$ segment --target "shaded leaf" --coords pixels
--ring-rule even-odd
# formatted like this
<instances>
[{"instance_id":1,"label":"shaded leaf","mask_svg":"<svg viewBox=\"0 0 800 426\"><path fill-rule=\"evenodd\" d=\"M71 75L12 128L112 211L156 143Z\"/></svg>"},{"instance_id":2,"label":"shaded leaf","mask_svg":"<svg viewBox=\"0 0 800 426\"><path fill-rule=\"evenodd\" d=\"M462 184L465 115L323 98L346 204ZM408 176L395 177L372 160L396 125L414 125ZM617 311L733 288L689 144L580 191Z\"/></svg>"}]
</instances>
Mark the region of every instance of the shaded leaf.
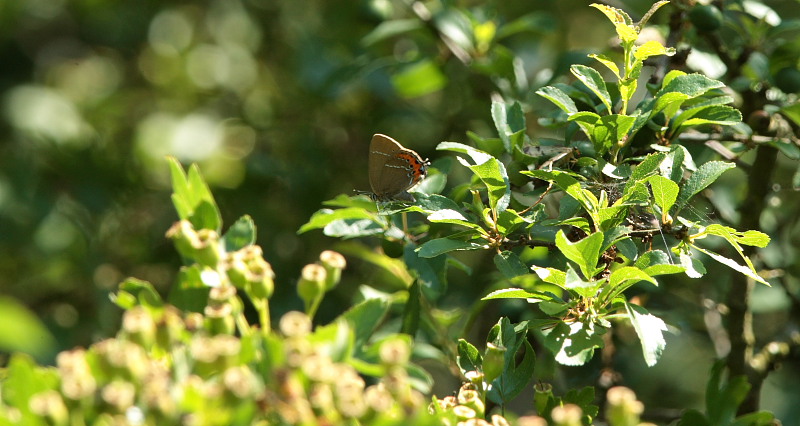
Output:
<instances>
[{"instance_id":1,"label":"shaded leaf","mask_svg":"<svg viewBox=\"0 0 800 426\"><path fill-rule=\"evenodd\" d=\"M227 231L222 237L222 241L227 252L232 252L253 244L255 243L256 235L256 228L252 218L248 215L244 215L237 220Z\"/></svg>"},{"instance_id":2,"label":"shaded leaf","mask_svg":"<svg viewBox=\"0 0 800 426\"><path fill-rule=\"evenodd\" d=\"M681 187L680 193L676 202L676 214L684 207L690 198L704 189L716 180L721 174L727 170L735 167L735 164L721 161L709 161L700 166L692 175Z\"/></svg>"},{"instance_id":3,"label":"shaded leaf","mask_svg":"<svg viewBox=\"0 0 800 426\"><path fill-rule=\"evenodd\" d=\"M439 238L437 239L429 240L418 247L417 251L420 257L427 258L431 258L453 251L474 250L487 248L487 245L478 244L473 242L463 241L446 238Z\"/></svg>"},{"instance_id":4,"label":"shaded leaf","mask_svg":"<svg viewBox=\"0 0 800 426\"><path fill-rule=\"evenodd\" d=\"M535 93L549 100L565 112L569 114L578 112L578 110L573 100L564 92L558 88L553 86L546 86L536 91Z\"/></svg>"},{"instance_id":5,"label":"shaded leaf","mask_svg":"<svg viewBox=\"0 0 800 426\"><path fill-rule=\"evenodd\" d=\"M510 279L519 276L528 274L528 268L515 253L508 251L504 251L494 256L494 262L499 271L502 273L505 278Z\"/></svg>"},{"instance_id":6,"label":"shaded leaf","mask_svg":"<svg viewBox=\"0 0 800 426\"><path fill-rule=\"evenodd\" d=\"M606 113L611 113L611 99L606 86L605 82L599 72L592 68L584 65L577 64L570 66L570 71L597 96L606 108Z\"/></svg>"},{"instance_id":7,"label":"shaded leaf","mask_svg":"<svg viewBox=\"0 0 800 426\"><path fill-rule=\"evenodd\" d=\"M456 362L460 369L462 374L472 371L480 371L482 363L482 356L476 347L464 339L459 339L458 342Z\"/></svg>"}]
</instances>

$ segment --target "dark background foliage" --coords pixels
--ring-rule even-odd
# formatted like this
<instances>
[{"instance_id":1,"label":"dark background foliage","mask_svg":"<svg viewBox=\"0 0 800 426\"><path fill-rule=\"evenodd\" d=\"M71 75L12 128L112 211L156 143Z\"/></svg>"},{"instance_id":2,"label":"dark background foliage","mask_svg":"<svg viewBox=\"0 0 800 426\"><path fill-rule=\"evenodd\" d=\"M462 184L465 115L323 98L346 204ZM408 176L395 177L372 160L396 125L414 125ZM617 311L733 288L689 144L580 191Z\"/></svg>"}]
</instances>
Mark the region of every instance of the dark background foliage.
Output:
<instances>
[{"instance_id":1,"label":"dark background foliage","mask_svg":"<svg viewBox=\"0 0 800 426\"><path fill-rule=\"evenodd\" d=\"M613 31L605 17L581 1L452 1L478 18L507 23L524 16L529 24L500 42L516 58L504 67L479 56L468 64L410 2L383 0L256 0L196 2L183 1L33 0L0 2L0 292L18 300L35 312L58 341L51 353L111 336L118 326L120 312L107 297L127 275L146 279L167 295L181 261L163 234L176 217L170 202L166 154L200 165L228 224L246 212L252 216L259 229L258 241L277 274L273 316L302 306L293 289L301 267L340 242L317 233L295 234L324 200L368 187L366 172L367 146L373 133L386 133L446 168L447 156L433 150L439 141L469 142L466 131L493 137L489 107L493 96L526 101L530 137L563 137L534 123L554 112L552 106L532 93L541 86L565 79L570 63L590 63L585 54L613 49ZM727 350L722 328L730 271L711 265L706 280L665 279L660 288L642 294L672 328L664 356L656 367L645 367L634 336L618 335L613 358L597 357L582 368L541 367L541 378L566 388L612 381L632 386L654 416L672 417L681 408L702 406L703 387L712 361ZM798 318L797 197L792 187L797 162L780 154L759 225L774 241L758 258L774 275L773 287L756 287L751 302L758 346L785 335ZM775 100L764 94L778 69L797 66L800 46L796 39L760 40L757 33L735 33L724 40L733 48L748 47L759 55L739 73L713 75L741 93L761 93L761 103ZM446 309L461 313L485 294L486 282L499 279L489 256L461 256L474 273L452 272ZM787 362L768 378L762 393L762 408L775 411L788 424L798 416L798 363ZM708 202L698 210L725 223L738 223L747 169L728 172L707 194ZM337 292L324 300L318 320L331 319L349 305L356 286L376 279L368 264L352 261ZM707 56L692 57L685 69L714 73L718 39L697 34L688 24L683 41ZM470 339L480 341L499 315L525 317L524 303L486 303ZM420 27L396 37L382 37L374 31L384 21L402 17ZM796 1L764 1L787 23L800 18ZM613 2L637 19L652 3L645 1ZM449 393L457 386L444 370L437 379L437 392ZM664 28L680 1L659 12L651 22ZM756 108L746 96L738 106L747 115ZM453 164L450 180L456 183L466 175ZM701 146L688 146L698 158L706 158ZM754 155L745 153L741 163L751 163Z\"/></svg>"}]
</instances>

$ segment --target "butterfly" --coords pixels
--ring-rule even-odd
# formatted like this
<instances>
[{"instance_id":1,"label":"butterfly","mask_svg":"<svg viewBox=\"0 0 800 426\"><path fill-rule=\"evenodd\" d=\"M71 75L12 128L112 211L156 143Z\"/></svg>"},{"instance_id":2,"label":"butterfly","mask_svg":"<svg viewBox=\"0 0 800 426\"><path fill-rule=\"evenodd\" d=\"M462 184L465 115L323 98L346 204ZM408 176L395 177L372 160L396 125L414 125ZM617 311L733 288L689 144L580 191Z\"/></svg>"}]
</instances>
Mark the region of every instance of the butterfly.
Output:
<instances>
[{"instance_id":1,"label":"butterfly","mask_svg":"<svg viewBox=\"0 0 800 426\"><path fill-rule=\"evenodd\" d=\"M386 201L395 200L411 202L415 202L415 198L407 191L427 176L427 170L430 164L427 158L423 160L419 154L412 150L404 147L391 137L381 134L375 134L370 142L368 163L369 181L372 191L371 197L377 201Z\"/></svg>"}]
</instances>

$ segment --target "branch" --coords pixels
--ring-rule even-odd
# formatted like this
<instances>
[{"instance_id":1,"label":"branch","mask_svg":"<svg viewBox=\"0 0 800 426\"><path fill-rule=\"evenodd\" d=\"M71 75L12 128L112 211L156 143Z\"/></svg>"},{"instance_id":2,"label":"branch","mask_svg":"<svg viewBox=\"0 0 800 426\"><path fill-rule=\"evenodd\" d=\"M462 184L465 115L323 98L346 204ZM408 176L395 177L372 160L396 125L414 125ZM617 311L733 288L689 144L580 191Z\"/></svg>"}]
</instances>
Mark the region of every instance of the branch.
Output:
<instances>
[{"instance_id":1,"label":"branch","mask_svg":"<svg viewBox=\"0 0 800 426\"><path fill-rule=\"evenodd\" d=\"M740 273L733 273L726 303L730 310L728 318L728 334L731 344L731 350L726 361L731 376L746 375L752 386L744 402L740 405L738 413L742 414L758 411L760 390L767 372L758 370L752 365L753 358L754 334L752 326L752 313L749 309L748 303L754 282ZM755 159L749 173L747 196L740 208L741 218L740 225L742 229L758 229L760 217L764 209L765 202L777 158L777 149L767 145L760 145L757 149ZM745 249L745 254L749 256L756 250L748 245Z\"/></svg>"}]
</instances>

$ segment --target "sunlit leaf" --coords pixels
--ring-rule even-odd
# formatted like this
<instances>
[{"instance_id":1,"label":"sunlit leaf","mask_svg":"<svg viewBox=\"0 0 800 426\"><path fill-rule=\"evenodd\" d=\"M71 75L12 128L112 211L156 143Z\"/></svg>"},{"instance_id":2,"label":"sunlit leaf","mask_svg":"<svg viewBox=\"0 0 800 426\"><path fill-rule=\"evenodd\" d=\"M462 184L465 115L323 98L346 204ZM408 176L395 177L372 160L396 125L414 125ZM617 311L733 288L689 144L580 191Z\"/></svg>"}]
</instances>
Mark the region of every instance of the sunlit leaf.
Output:
<instances>
[{"instance_id":1,"label":"sunlit leaf","mask_svg":"<svg viewBox=\"0 0 800 426\"><path fill-rule=\"evenodd\" d=\"M677 184L668 178L658 175L654 175L647 179L650 186L655 204L659 206L663 213L662 222L666 222L665 220L671 207L672 207L677 199L679 192L679 188Z\"/></svg>"},{"instance_id":2,"label":"sunlit leaf","mask_svg":"<svg viewBox=\"0 0 800 426\"><path fill-rule=\"evenodd\" d=\"M605 55L601 54L590 54L589 57L594 59L604 65L610 70L614 73L617 78L621 78L620 70L617 65L612 59Z\"/></svg>"},{"instance_id":3,"label":"sunlit leaf","mask_svg":"<svg viewBox=\"0 0 800 426\"><path fill-rule=\"evenodd\" d=\"M557 247L566 258L578 265L585 278L590 279L595 275L601 247L603 242L603 232L596 232L574 243L568 240L561 229L556 235L555 243Z\"/></svg>"},{"instance_id":4,"label":"sunlit leaf","mask_svg":"<svg viewBox=\"0 0 800 426\"><path fill-rule=\"evenodd\" d=\"M508 288L506 289L496 290L483 297L481 300L508 299L529 299L530 302L535 303L542 301L550 301L555 299L551 294L540 292L532 292L518 288Z\"/></svg>"},{"instance_id":5,"label":"sunlit leaf","mask_svg":"<svg viewBox=\"0 0 800 426\"><path fill-rule=\"evenodd\" d=\"M640 340L645 361L650 368L655 365L660 357L666 345L662 332L667 330L666 324L659 318L651 314L643 308L634 304L626 303L625 306L632 324Z\"/></svg>"}]
</instances>

